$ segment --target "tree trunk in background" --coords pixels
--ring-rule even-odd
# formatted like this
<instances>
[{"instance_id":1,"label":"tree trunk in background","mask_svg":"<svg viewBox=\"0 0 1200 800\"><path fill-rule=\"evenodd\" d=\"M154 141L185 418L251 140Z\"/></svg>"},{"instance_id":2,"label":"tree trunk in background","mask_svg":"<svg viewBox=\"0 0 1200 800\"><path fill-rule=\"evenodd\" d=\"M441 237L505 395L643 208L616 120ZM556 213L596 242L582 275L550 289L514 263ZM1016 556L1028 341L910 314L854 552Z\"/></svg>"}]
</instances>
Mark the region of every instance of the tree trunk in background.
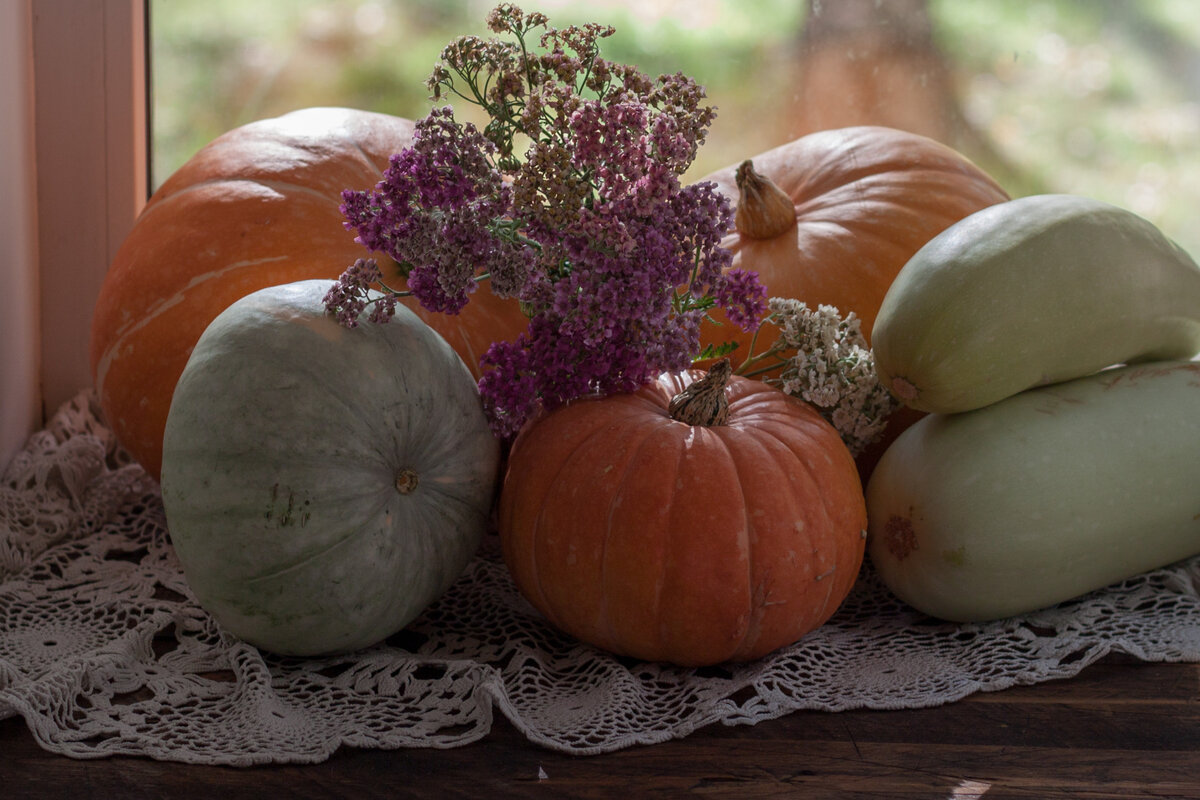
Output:
<instances>
[{"instance_id":1,"label":"tree trunk in background","mask_svg":"<svg viewBox=\"0 0 1200 800\"><path fill-rule=\"evenodd\" d=\"M933 29L926 0L807 0L808 10L799 41L794 97L784 133L790 139L817 130L865 124L883 125L922 134L949 144L958 136L962 121L946 61L934 42Z\"/></svg>"},{"instance_id":2,"label":"tree trunk in background","mask_svg":"<svg viewBox=\"0 0 1200 800\"><path fill-rule=\"evenodd\" d=\"M927 0L806 0L808 12L800 34L794 66L794 95L782 117L781 141L787 141L815 131L858 125L881 125L924 135L952 147L980 165L1003 185L1027 185L1031 192L1040 190L1037 177L1025 175L996 148L988 135L967 122L955 88L951 65L937 45Z\"/></svg>"}]
</instances>

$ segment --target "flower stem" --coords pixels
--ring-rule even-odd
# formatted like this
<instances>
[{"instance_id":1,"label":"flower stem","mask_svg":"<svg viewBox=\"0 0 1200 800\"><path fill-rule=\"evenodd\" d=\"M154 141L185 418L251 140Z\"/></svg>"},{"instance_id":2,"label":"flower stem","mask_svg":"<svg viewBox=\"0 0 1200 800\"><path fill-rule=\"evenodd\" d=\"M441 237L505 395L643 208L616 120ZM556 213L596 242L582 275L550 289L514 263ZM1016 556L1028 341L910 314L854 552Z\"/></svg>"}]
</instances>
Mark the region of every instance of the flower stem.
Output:
<instances>
[{"instance_id":1,"label":"flower stem","mask_svg":"<svg viewBox=\"0 0 1200 800\"><path fill-rule=\"evenodd\" d=\"M755 354L757 342L764 326L774 320L774 315L768 315L761 320L750 341L747 351L749 355L736 369L735 373L742 376L760 374L774 368L776 365L755 370L747 373L748 368L779 352L783 349L778 342L774 343L766 350L761 353Z\"/></svg>"}]
</instances>

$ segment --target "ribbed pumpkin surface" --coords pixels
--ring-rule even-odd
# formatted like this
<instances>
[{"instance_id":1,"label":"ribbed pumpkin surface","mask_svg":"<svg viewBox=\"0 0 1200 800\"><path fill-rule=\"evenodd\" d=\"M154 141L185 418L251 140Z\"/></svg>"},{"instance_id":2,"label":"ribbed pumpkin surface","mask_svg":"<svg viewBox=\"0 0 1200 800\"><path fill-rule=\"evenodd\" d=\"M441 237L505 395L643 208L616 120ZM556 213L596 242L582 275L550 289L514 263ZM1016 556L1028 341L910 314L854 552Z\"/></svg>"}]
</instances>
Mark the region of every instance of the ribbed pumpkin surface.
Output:
<instances>
[{"instance_id":1,"label":"ribbed pumpkin surface","mask_svg":"<svg viewBox=\"0 0 1200 800\"><path fill-rule=\"evenodd\" d=\"M953 149L922 136L885 127L863 126L816 132L751 158L755 169L776 184L794 202L796 225L772 238L752 239L733 231L722 244L735 252L733 266L757 272L772 296L795 298L812 306L833 304L844 314L853 310L863 322L863 331L869 342L872 324L889 286L908 259L936 234L975 211L1008 199L1007 194L993 179ZM736 165L708 175L736 205L740 194L735 178ZM744 358L750 336L727 324L707 334L710 342L737 340L744 344L737 358ZM770 344L770 337L759 342L761 350Z\"/></svg>"},{"instance_id":2,"label":"ribbed pumpkin surface","mask_svg":"<svg viewBox=\"0 0 1200 800\"><path fill-rule=\"evenodd\" d=\"M864 551L865 503L853 460L834 429L810 407L762 383L734 377L729 385L729 424L711 427L692 426L669 417L667 409L671 399L696 375L663 379L632 394L581 400L554 411L524 429L513 445L500 501L499 526L505 559L521 592L557 627L584 641L618 654L690 666L753 659L799 639L833 615L855 581Z\"/></svg>"}]
</instances>

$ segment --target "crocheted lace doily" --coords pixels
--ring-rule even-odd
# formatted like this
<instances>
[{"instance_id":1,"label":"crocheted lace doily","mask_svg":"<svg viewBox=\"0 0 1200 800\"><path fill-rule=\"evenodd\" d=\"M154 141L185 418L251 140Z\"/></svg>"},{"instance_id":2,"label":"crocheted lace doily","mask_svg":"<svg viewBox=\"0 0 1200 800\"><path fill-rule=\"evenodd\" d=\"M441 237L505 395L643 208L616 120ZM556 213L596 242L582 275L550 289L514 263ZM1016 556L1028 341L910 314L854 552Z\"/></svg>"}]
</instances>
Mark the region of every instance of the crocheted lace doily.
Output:
<instances>
[{"instance_id":1,"label":"crocheted lace doily","mask_svg":"<svg viewBox=\"0 0 1200 800\"><path fill-rule=\"evenodd\" d=\"M711 723L751 724L799 709L910 708L942 704L974 693L1069 676L1113 650L1148 660L1200 660L1200 558L1158 570L1045 612L985 625L950 625L918 615L889 595L868 568L836 617L802 641L755 663L691 670L615 658L556 634L514 590L493 541L486 544L457 584L408 629L376 647L341 657L290 660L268 656L224 633L193 599L170 545L156 484L121 452L101 420L90 392L64 406L9 464L0 481L0 719L21 714L44 749L76 757L136 755L183 762L235 765L322 761L339 747L453 747L485 737L497 709L532 741L563 752L596 753L679 737Z\"/></svg>"}]
</instances>

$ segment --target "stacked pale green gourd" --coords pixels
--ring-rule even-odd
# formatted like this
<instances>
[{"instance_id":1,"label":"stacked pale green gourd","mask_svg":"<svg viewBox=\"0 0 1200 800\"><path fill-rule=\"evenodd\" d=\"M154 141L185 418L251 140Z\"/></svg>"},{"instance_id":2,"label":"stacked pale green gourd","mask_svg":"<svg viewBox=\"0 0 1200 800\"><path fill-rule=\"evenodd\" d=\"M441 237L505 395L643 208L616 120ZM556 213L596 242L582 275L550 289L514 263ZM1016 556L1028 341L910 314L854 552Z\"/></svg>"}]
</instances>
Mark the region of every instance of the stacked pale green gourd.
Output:
<instances>
[{"instance_id":1,"label":"stacked pale green gourd","mask_svg":"<svg viewBox=\"0 0 1200 800\"><path fill-rule=\"evenodd\" d=\"M872 338L880 378L900 400L929 414L903 433L884 453L867 486L870 556L881 577L897 596L921 611L950 620L979 622L1043 608L1200 552L1200 362L1191 360L1200 350L1200 266L1149 222L1124 209L1074 195L1040 195L996 205L964 219L930 241L903 267L881 306Z\"/></svg>"}]
</instances>

